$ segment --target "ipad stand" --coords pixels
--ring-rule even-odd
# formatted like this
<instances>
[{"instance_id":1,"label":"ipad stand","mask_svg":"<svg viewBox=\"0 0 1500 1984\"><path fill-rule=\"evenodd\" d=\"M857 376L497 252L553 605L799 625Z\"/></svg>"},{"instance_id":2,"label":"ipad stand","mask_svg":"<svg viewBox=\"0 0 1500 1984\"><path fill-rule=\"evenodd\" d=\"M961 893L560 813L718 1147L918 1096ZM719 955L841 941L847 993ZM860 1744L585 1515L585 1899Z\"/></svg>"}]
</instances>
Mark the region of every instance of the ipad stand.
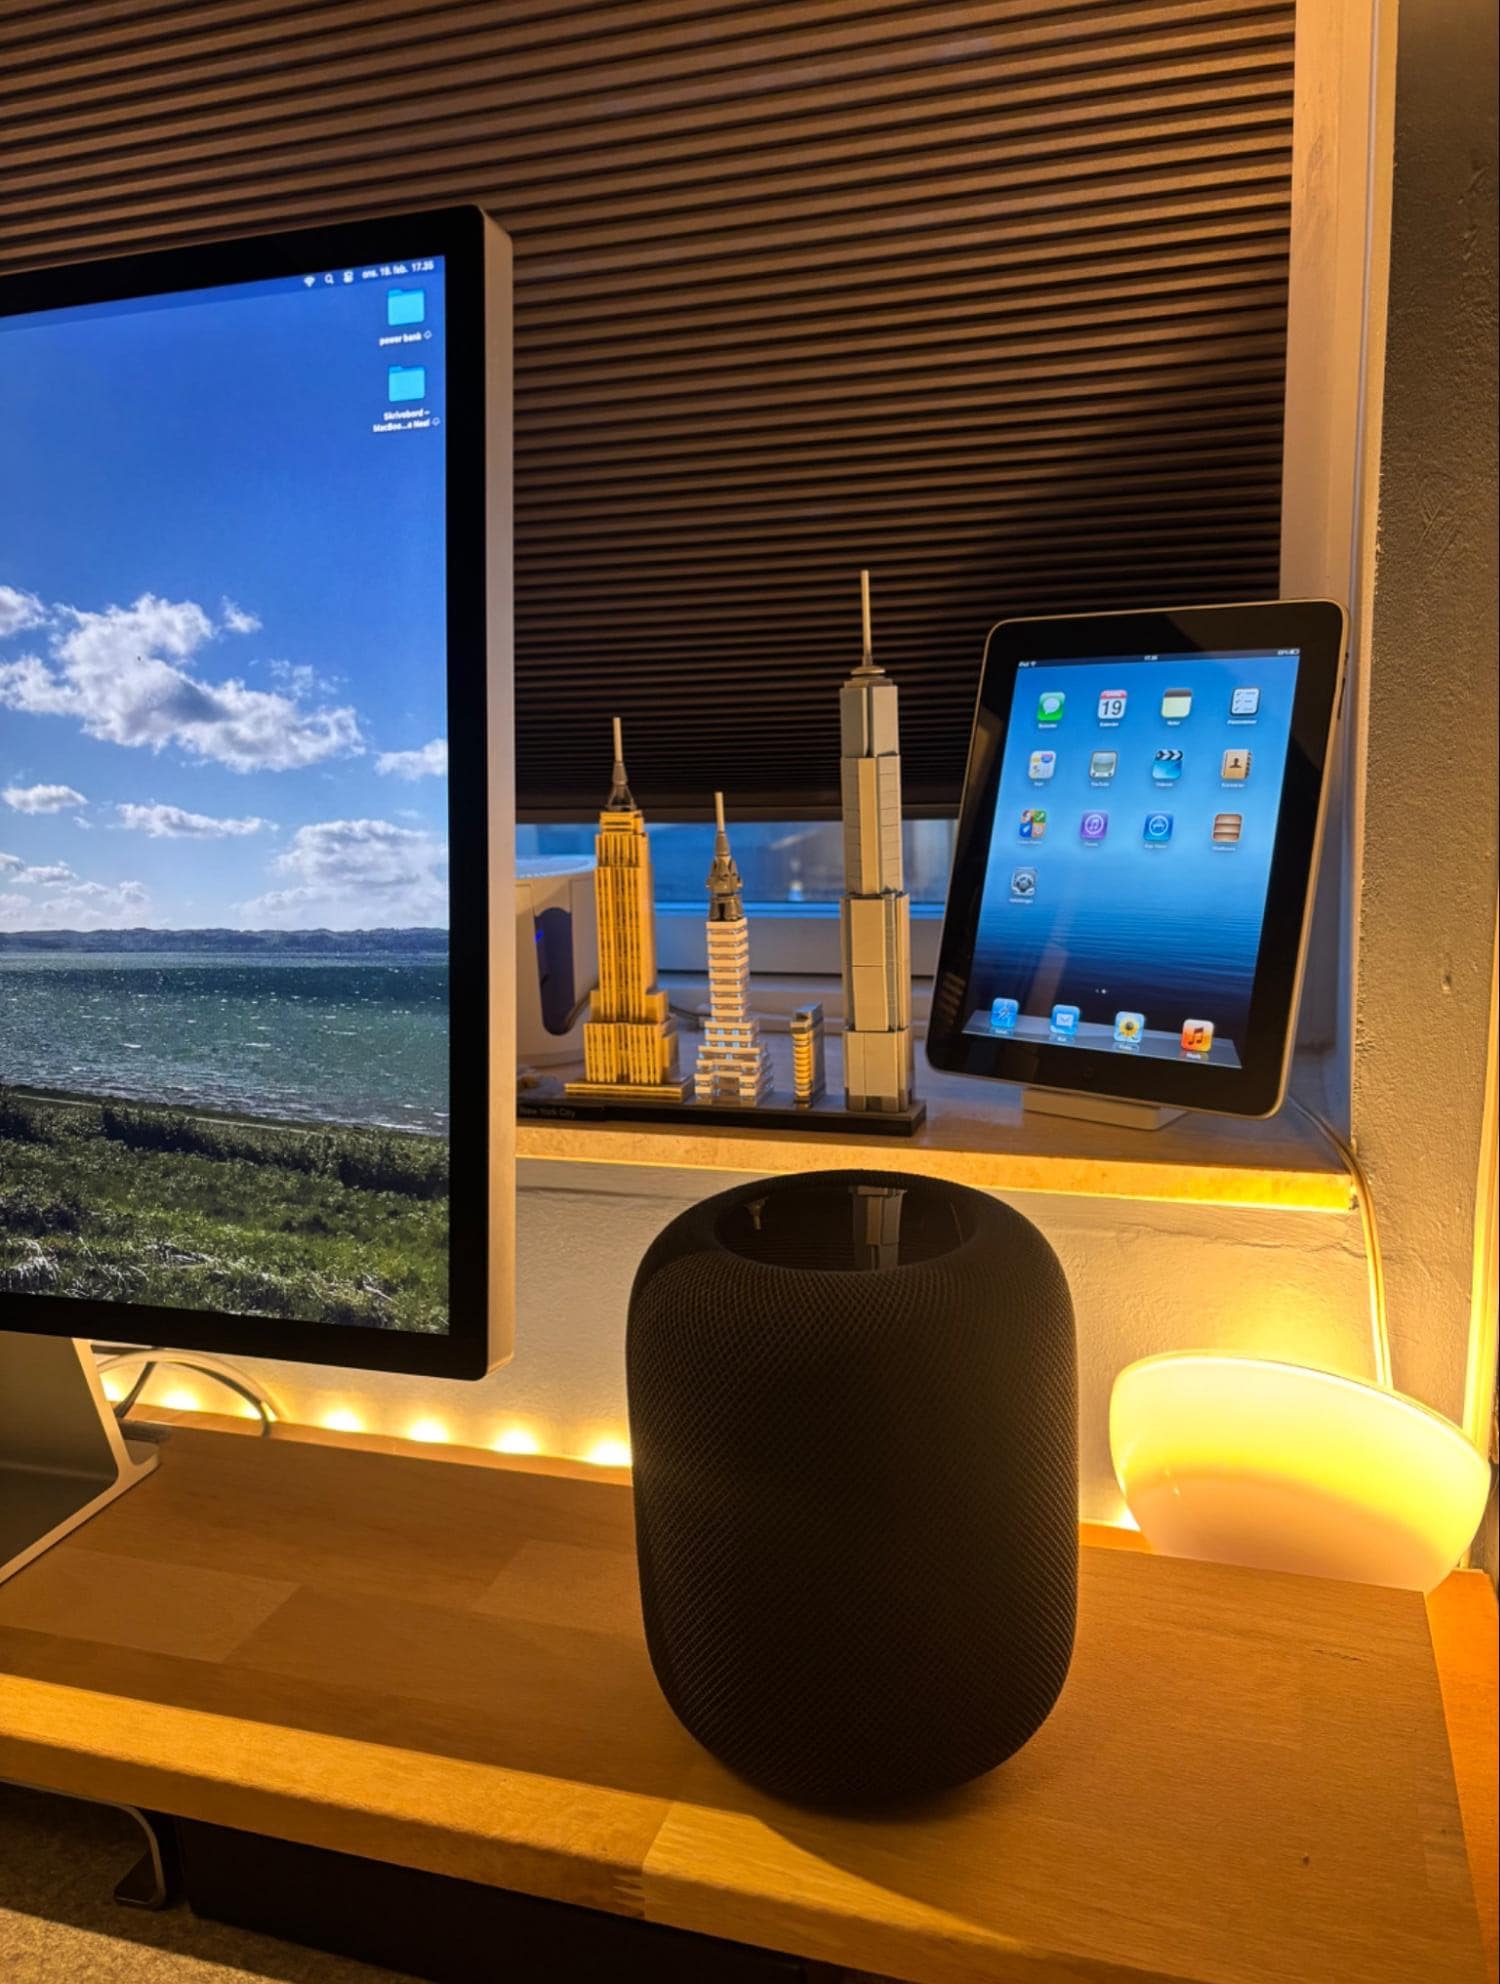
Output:
<instances>
[{"instance_id":1,"label":"ipad stand","mask_svg":"<svg viewBox=\"0 0 1500 1984\"><path fill-rule=\"evenodd\" d=\"M1076 1093L1027 1087L1024 1091L1024 1109L1029 1114L1044 1114L1105 1123L1118 1127L1147 1130L1159 1129L1186 1113L1184 1109L1109 1097L1093 1097Z\"/></svg>"}]
</instances>

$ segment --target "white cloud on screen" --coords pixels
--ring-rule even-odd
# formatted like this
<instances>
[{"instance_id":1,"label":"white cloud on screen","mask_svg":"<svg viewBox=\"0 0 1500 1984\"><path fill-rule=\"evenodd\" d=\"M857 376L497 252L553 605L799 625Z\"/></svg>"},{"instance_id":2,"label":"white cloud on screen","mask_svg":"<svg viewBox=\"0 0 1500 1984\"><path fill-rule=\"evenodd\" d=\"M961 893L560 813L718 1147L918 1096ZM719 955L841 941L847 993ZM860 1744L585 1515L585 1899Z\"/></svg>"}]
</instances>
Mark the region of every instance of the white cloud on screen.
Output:
<instances>
[{"instance_id":1,"label":"white cloud on screen","mask_svg":"<svg viewBox=\"0 0 1500 1984\"><path fill-rule=\"evenodd\" d=\"M237 634L249 634L260 630L262 623L254 614L241 609L232 601L225 599L222 603L222 626L225 631Z\"/></svg>"},{"instance_id":2,"label":"white cloud on screen","mask_svg":"<svg viewBox=\"0 0 1500 1984\"><path fill-rule=\"evenodd\" d=\"M96 930L137 926L147 921L149 898L142 884L133 880L111 885L76 880L39 898L11 893L0 894L0 930L19 931Z\"/></svg>"},{"instance_id":3,"label":"white cloud on screen","mask_svg":"<svg viewBox=\"0 0 1500 1984\"><path fill-rule=\"evenodd\" d=\"M419 749L382 753L376 758L375 769L378 774L395 776L404 780L413 781L428 776L442 777L448 774L448 747L445 739L435 739Z\"/></svg>"},{"instance_id":4,"label":"white cloud on screen","mask_svg":"<svg viewBox=\"0 0 1500 1984\"><path fill-rule=\"evenodd\" d=\"M290 886L269 892L241 905L242 920L249 926L302 927L318 922L334 929L448 923L447 846L433 835L381 820L330 821L302 827L272 865L275 872L288 878Z\"/></svg>"},{"instance_id":5,"label":"white cloud on screen","mask_svg":"<svg viewBox=\"0 0 1500 1984\"><path fill-rule=\"evenodd\" d=\"M76 879L74 872L65 862L43 865L29 865L20 857L13 853L0 851L0 874L13 882L53 885Z\"/></svg>"},{"instance_id":6,"label":"white cloud on screen","mask_svg":"<svg viewBox=\"0 0 1500 1984\"><path fill-rule=\"evenodd\" d=\"M174 805L122 803L116 807L123 829L143 832L155 839L220 839L250 836L268 828L271 823L259 817L217 818L189 811Z\"/></svg>"},{"instance_id":7,"label":"white cloud on screen","mask_svg":"<svg viewBox=\"0 0 1500 1984\"><path fill-rule=\"evenodd\" d=\"M266 665L273 679L281 689L294 696L310 696L320 687L317 672L310 664L297 664L274 657Z\"/></svg>"},{"instance_id":8,"label":"white cloud on screen","mask_svg":"<svg viewBox=\"0 0 1500 1984\"><path fill-rule=\"evenodd\" d=\"M33 594L16 587L0 584L0 638L44 623L47 616L41 601Z\"/></svg>"},{"instance_id":9,"label":"white cloud on screen","mask_svg":"<svg viewBox=\"0 0 1500 1984\"><path fill-rule=\"evenodd\" d=\"M94 739L158 751L173 744L194 755L241 772L296 769L363 750L357 715L352 706L306 708L298 694L252 689L236 677L209 683L196 674L199 652L219 631L204 610L192 601L171 602L146 593L128 607L112 606L100 613L60 606L49 661L33 654L0 665L0 706L30 714L71 717ZM240 622L253 618L233 609Z\"/></svg>"},{"instance_id":10,"label":"white cloud on screen","mask_svg":"<svg viewBox=\"0 0 1500 1984\"><path fill-rule=\"evenodd\" d=\"M315 696L330 698L342 694L347 688L347 681L338 675L321 671L306 663L294 663L283 658L272 657L264 664L275 684L288 695L309 699Z\"/></svg>"},{"instance_id":11,"label":"white cloud on screen","mask_svg":"<svg viewBox=\"0 0 1500 1984\"><path fill-rule=\"evenodd\" d=\"M31 787L10 786L0 792L0 797L12 810L25 814L49 814L88 803L83 795L69 786L56 784L39 784Z\"/></svg>"}]
</instances>

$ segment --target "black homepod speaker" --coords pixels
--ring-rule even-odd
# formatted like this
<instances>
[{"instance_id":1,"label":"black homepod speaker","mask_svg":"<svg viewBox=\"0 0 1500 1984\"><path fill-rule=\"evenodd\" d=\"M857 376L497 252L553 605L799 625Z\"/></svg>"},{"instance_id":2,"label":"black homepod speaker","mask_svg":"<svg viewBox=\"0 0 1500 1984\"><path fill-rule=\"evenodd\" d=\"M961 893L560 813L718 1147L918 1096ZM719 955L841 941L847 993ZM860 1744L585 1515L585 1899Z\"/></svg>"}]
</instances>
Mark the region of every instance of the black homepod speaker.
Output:
<instances>
[{"instance_id":1,"label":"black homepod speaker","mask_svg":"<svg viewBox=\"0 0 1500 1984\"><path fill-rule=\"evenodd\" d=\"M1073 1642L1078 1564L1076 1349L1071 1299L1057 1256L1031 1221L981 1192L922 1177L851 1170L760 1181L711 1197L672 1220L644 1256L631 1293L627 1362L640 1585L649 1656L668 1702L691 1734L740 1776L789 1800L835 1806L911 1797L961 1783L996 1766L1028 1740L1052 1709L1067 1675Z\"/></svg>"}]
</instances>

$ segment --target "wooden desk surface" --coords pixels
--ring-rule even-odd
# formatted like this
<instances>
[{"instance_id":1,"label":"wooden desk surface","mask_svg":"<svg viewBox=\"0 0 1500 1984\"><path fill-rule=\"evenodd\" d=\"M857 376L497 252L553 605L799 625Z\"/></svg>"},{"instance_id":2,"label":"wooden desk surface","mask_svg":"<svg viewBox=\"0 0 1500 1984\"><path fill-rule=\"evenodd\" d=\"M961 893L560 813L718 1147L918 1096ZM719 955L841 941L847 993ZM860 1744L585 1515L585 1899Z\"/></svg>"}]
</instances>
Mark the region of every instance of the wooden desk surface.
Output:
<instances>
[{"instance_id":1,"label":"wooden desk surface","mask_svg":"<svg viewBox=\"0 0 1500 1984\"><path fill-rule=\"evenodd\" d=\"M0 1777L247 1828L935 1984L1212 1980L1212 1984L1469 1984L1486 1974L1426 1613L1417 1595L1085 1548L1076 1664L1057 1710L1031 1744L999 1772L918 1812L846 1820L805 1813L745 1789L695 1746L664 1706L648 1666L637 1612L628 1490L618 1481L177 1430L155 1475L0 1589Z\"/></svg>"}]
</instances>

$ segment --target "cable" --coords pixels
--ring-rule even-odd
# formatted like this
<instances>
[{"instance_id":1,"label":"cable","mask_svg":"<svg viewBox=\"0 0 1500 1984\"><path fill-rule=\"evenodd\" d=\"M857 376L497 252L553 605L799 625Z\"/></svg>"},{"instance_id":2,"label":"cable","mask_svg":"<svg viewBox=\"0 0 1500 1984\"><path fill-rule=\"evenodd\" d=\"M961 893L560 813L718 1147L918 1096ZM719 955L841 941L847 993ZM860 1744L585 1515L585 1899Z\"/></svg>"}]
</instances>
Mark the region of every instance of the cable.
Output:
<instances>
[{"instance_id":1,"label":"cable","mask_svg":"<svg viewBox=\"0 0 1500 1984\"><path fill-rule=\"evenodd\" d=\"M252 1406L260 1418L260 1437L270 1437L278 1415L270 1398L259 1393L232 1371L204 1361L162 1353L159 1349L134 1349L96 1344L91 1347L100 1358L100 1374L142 1356L146 1360L127 1393L113 1405L116 1419L122 1422L139 1399L153 1373L159 1368L181 1369L209 1379L233 1392Z\"/></svg>"},{"instance_id":2,"label":"cable","mask_svg":"<svg viewBox=\"0 0 1500 1984\"><path fill-rule=\"evenodd\" d=\"M249 1386L231 1375L206 1365L181 1359L166 1360L183 1369L214 1380L243 1399L255 1409L261 1421L261 1437L269 1437L275 1423L275 1414L268 1399L257 1393Z\"/></svg>"},{"instance_id":3,"label":"cable","mask_svg":"<svg viewBox=\"0 0 1500 1984\"><path fill-rule=\"evenodd\" d=\"M128 1391L116 1404L114 1409L116 1419L123 1422L140 1396L157 1367L155 1359L148 1359L143 1365L135 1381Z\"/></svg>"},{"instance_id":4,"label":"cable","mask_svg":"<svg viewBox=\"0 0 1500 1984\"><path fill-rule=\"evenodd\" d=\"M1352 1181L1356 1206L1360 1214L1368 1279L1371 1343L1376 1383L1386 1391L1394 1390L1390 1347L1384 1270L1373 1200L1366 1175L1353 1149L1325 1119L1295 1096L1288 1093L1287 1102L1311 1124L1338 1157Z\"/></svg>"}]
</instances>

